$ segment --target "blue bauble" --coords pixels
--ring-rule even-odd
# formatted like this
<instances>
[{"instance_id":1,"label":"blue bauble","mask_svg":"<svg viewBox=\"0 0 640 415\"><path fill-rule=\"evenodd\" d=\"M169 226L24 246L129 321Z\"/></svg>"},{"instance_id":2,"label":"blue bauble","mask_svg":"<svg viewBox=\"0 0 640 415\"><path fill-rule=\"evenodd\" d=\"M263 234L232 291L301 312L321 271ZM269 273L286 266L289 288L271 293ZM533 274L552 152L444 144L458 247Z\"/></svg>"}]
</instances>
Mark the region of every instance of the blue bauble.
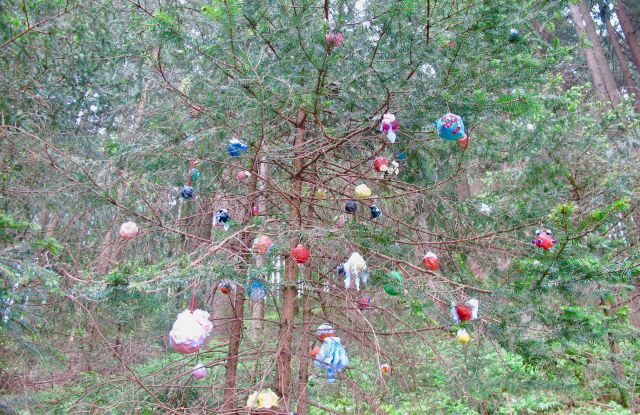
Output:
<instances>
[{"instance_id":1,"label":"blue bauble","mask_svg":"<svg viewBox=\"0 0 640 415\"><path fill-rule=\"evenodd\" d=\"M188 200L194 197L194 190L192 186L189 186L185 185L181 190L180 194L183 199Z\"/></svg>"},{"instance_id":2,"label":"blue bauble","mask_svg":"<svg viewBox=\"0 0 640 415\"><path fill-rule=\"evenodd\" d=\"M382 210L375 205L371 205L370 208L371 215L371 219L375 219L381 217L383 214Z\"/></svg>"},{"instance_id":3,"label":"blue bauble","mask_svg":"<svg viewBox=\"0 0 640 415\"><path fill-rule=\"evenodd\" d=\"M233 157L238 157L240 156L242 152L246 152L248 149L248 145L243 141L234 138L234 139L229 140L229 143L227 149L228 153Z\"/></svg>"},{"instance_id":4,"label":"blue bauble","mask_svg":"<svg viewBox=\"0 0 640 415\"><path fill-rule=\"evenodd\" d=\"M463 122L461 117L457 115L451 113L447 113L436 121L434 125L437 131L438 136L443 139L450 141L455 141L461 138L465 135L465 130Z\"/></svg>"},{"instance_id":5,"label":"blue bauble","mask_svg":"<svg viewBox=\"0 0 640 415\"><path fill-rule=\"evenodd\" d=\"M357 210L357 204L355 201L351 200L350 200L345 203L345 211L350 214L355 214L355 213Z\"/></svg>"}]
</instances>

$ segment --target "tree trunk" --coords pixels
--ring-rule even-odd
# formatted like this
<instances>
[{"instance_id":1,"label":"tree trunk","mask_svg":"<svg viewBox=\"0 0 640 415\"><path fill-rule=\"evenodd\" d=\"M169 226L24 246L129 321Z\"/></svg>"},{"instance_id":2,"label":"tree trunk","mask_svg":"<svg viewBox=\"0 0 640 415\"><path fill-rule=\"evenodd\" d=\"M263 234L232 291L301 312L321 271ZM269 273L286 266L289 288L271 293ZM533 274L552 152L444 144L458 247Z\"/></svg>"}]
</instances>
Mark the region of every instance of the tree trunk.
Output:
<instances>
[{"instance_id":1,"label":"tree trunk","mask_svg":"<svg viewBox=\"0 0 640 415\"><path fill-rule=\"evenodd\" d=\"M619 345L616 338L611 332L607 332L607 336L611 355L610 358L612 365L615 378L618 385L618 389L620 393L621 403L624 407L630 407L630 402L629 395L627 389L627 381L623 365L619 362L618 357L620 353ZM609 301L602 299L601 304L603 307L603 312L607 318L613 316L613 304Z\"/></svg>"},{"instance_id":2,"label":"tree trunk","mask_svg":"<svg viewBox=\"0 0 640 415\"><path fill-rule=\"evenodd\" d=\"M303 329L301 337L300 350L299 383L299 402L296 409L298 415L306 415L308 411L308 394L309 372L308 368L309 360L309 335L311 328L311 310L310 303L311 299L308 294L309 286L311 283L311 270L309 269L305 274L305 283L302 300L303 308L303 321L302 323Z\"/></svg>"},{"instance_id":3,"label":"tree trunk","mask_svg":"<svg viewBox=\"0 0 640 415\"><path fill-rule=\"evenodd\" d=\"M582 44L581 46L592 81L594 90L598 98L603 101L608 101L608 97L602 76L598 67L598 64L593 50ZM586 35L583 18L578 6L570 2L569 3L569 7L578 37L582 40Z\"/></svg>"},{"instance_id":4,"label":"tree trunk","mask_svg":"<svg viewBox=\"0 0 640 415\"><path fill-rule=\"evenodd\" d=\"M603 79L609 100L614 107L620 104L621 100L621 96L619 92L608 61L599 36L596 30L594 22L590 11L585 1L586 0L581 0L579 4L579 9L582 15L585 30L589 40L592 45L596 60Z\"/></svg>"},{"instance_id":5,"label":"tree trunk","mask_svg":"<svg viewBox=\"0 0 640 415\"><path fill-rule=\"evenodd\" d=\"M615 0L615 10L623 32L625 37L625 39L631 53L633 63L640 74L640 43L634 31L633 25L621 0Z\"/></svg>"},{"instance_id":6,"label":"tree trunk","mask_svg":"<svg viewBox=\"0 0 640 415\"><path fill-rule=\"evenodd\" d=\"M296 289L296 274L297 266L292 257L288 256L285 261L285 273L284 278L281 322L278 352L276 358L276 391L281 396L285 411L289 410L289 406L291 379L291 349L294 324ZM303 149L305 138L305 125L306 115L303 109L299 109L297 116L294 149L295 158L294 165L296 173L292 181L292 194L290 206L290 228L295 229L301 227L301 203L302 181L300 175L303 165ZM292 249L298 242L294 239L291 245Z\"/></svg>"},{"instance_id":7,"label":"tree trunk","mask_svg":"<svg viewBox=\"0 0 640 415\"><path fill-rule=\"evenodd\" d=\"M608 35L613 46L615 53L620 65L621 72L623 77L624 85L628 93L634 97L635 103L635 108L637 112L640 112L640 91L632 76L626 56L625 56L617 34L610 21L610 16L604 14L604 19Z\"/></svg>"},{"instance_id":8,"label":"tree trunk","mask_svg":"<svg viewBox=\"0 0 640 415\"><path fill-rule=\"evenodd\" d=\"M225 379L223 387L223 404L220 413L231 414L236 414L236 392L235 388L237 377L238 356L240 347L243 329L243 324L244 294L244 290L239 284L237 286L233 303L233 323L230 334L227 355L227 360L225 366Z\"/></svg>"}]
</instances>

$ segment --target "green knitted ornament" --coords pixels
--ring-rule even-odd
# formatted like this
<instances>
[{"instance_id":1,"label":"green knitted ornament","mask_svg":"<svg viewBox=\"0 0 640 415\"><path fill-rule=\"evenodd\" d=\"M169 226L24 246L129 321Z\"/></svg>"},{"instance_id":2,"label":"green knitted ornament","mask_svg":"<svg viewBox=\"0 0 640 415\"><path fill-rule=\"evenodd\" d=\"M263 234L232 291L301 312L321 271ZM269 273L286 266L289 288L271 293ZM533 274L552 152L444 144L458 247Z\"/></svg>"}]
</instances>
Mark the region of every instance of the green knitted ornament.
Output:
<instances>
[{"instance_id":1,"label":"green knitted ornament","mask_svg":"<svg viewBox=\"0 0 640 415\"><path fill-rule=\"evenodd\" d=\"M196 181L200 178L201 174L201 173L198 169L194 167L191 172L191 180L195 182Z\"/></svg>"},{"instance_id":2,"label":"green knitted ornament","mask_svg":"<svg viewBox=\"0 0 640 415\"><path fill-rule=\"evenodd\" d=\"M403 289L403 277L397 271L393 271L388 273L386 277L386 281L383 285L384 290L388 295L393 296L397 296L401 294Z\"/></svg>"}]
</instances>

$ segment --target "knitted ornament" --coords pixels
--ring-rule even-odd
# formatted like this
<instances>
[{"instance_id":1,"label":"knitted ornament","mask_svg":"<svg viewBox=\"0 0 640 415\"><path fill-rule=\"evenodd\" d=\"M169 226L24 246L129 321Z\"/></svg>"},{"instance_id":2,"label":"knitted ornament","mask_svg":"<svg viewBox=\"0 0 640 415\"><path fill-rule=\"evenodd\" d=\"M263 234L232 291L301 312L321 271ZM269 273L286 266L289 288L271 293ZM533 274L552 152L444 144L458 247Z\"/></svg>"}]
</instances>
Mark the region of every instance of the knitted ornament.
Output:
<instances>
[{"instance_id":1,"label":"knitted ornament","mask_svg":"<svg viewBox=\"0 0 640 415\"><path fill-rule=\"evenodd\" d=\"M328 337L335 337L336 333L333 327L328 323L325 323L317 327L316 334L316 336L319 341L323 341Z\"/></svg>"},{"instance_id":2,"label":"knitted ornament","mask_svg":"<svg viewBox=\"0 0 640 415\"><path fill-rule=\"evenodd\" d=\"M242 170L242 171L237 172L236 176L237 180L242 182L251 177L251 173L250 172L246 170Z\"/></svg>"},{"instance_id":3,"label":"knitted ornament","mask_svg":"<svg viewBox=\"0 0 640 415\"><path fill-rule=\"evenodd\" d=\"M267 254L266 253L273 244L273 243L270 237L263 235L262 236L258 236L254 241L253 246L254 251L261 255Z\"/></svg>"},{"instance_id":4,"label":"knitted ornament","mask_svg":"<svg viewBox=\"0 0 640 415\"><path fill-rule=\"evenodd\" d=\"M358 300L358 307L360 310L364 310L369 308L371 306L372 302L373 301L371 297L363 297Z\"/></svg>"},{"instance_id":5,"label":"knitted ornament","mask_svg":"<svg viewBox=\"0 0 640 415\"><path fill-rule=\"evenodd\" d=\"M399 122L396 118L394 114L390 113L385 113L382 118L382 121L380 125L380 132L387 132L387 138L390 143L395 143L396 139L396 132L399 127Z\"/></svg>"},{"instance_id":6,"label":"knitted ornament","mask_svg":"<svg viewBox=\"0 0 640 415\"><path fill-rule=\"evenodd\" d=\"M248 149L248 145L243 141L236 138L234 138L230 140L227 148L228 153L233 157L239 157L242 153L247 151Z\"/></svg>"},{"instance_id":7,"label":"knitted ornament","mask_svg":"<svg viewBox=\"0 0 640 415\"><path fill-rule=\"evenodd\" d=\"M230 225L228 222L229 222L230 216L227 210L228 209L219 209L214 216L214 222L215 224L219 224L223 226L225 231L229 229Z\"/></svg>"},{"instance_id":8,"label":"knitted ornament","mask_svg":"<svg viewBox=\"0 0 640 415\"><path fill-rule=\"evenodd\" d=\"M187 136L184 141L184 145L188 148L192 148L195 144L197 140L196 139L195 137L190 135L191 136Z\"/></svg>"},{"instance_id":9,"label":"knitted ornament","mask_svg":"<svg viewBox=\"0 0 640 415\"><path fill-rule=\"evenodd\" d=\"M468 135L464 134L461 138L457 140L458 146L463 149L465 149L467 148L469 144L469 140Z\"/></svg>"},{"instance_id":10,"label":"knitted ornament","mask_svg":"<svg viewBox=\"0 0 640 415\"><path fill-rule=\"evenodd\" d=\"M361 280L364 286L367 282L368 278L368 274L367 265L363 257L357 252L353 252L346 263L344 264L345 276L345 288L349 288L352 280L355 280L356 291L360 289Z\"/></svg>"},{"instance_id":11,"label":"knitted ornament","mask_svg":"<svg viewBox=\"0 0 640 415\"><path fill-rule=\"evenodd\" d=\"M325 39L329 48L339 47L341 44L344 38L342 34L338 32L330 32L325 35Z\"/></svg>"},{"instance_id":12,"label":"knitted ornament","mask_svg":"<svg viewBox=\"0 0 640 415\"><path fill-rule=\"evenodd\" d=\"M395 161L391 161L384 172L386 176L398 175L399 173L399 163Z\"/></svg>"},{"instance_id":13,"label":"knitted ornament","mask_svg":"<svg viewBox=\"0 0 640 415\"><path fill-rule=\"evenodd\" d=\"M252 206L251 211L252 216L258 216L260 213L258 206L254 206L256 205Z\"/></svg>"},{"instance_id":14,"label":"knitted ornament","mask_svg":"<svg viewBox=\"0 0 640 415\"><path fill-rule=\"evenodd\" d=\"M393 296L398 296L402 292L403 286L403 278L400 273L396 271L392 271L386 275L386 280L383 285L384 290L388 295Z\"/></svg>"},{"instance_id":15,"label":"knitted ornament","mask_svg":"<svg viewBox=\"0 0 640 415\"><path fill-rule=\"evenodd\" d=\"M428 269L434 271L439 269L439 261L437 257L434 253L430 252L426 252L428 253L424 256L422 261L424 266Z\"/></svg>"},{"instance_id":16,"label":"knitted ornament","mask_svg":"<svg viewBox=\"0 0 640 415\"><path fill-rule=\"evenodd\" d=\"M382 210L375 205L371 205L370 207L371 219L376 219L382 216L383 214Z\"/></svg>"},{"instance_id":17,"label":"knitted ornament","mask_svg":"<svg viewBox=\"0 0 640 415\"><path fill-rule=\"evenodd\" d=\"M355 187L354 193L356 198L359 199L367 198L371 196L372 192L370 188L368 188L368 186L364 184L360 184Z\"/></svg>"},{"instance_id":18,"label":"knitted ornament","mask_svg":"<svg viewBox=\"0 0 640 415\"><path fill-rule=\"evenodd\" d=\"M391 365L387 364L382 364L380 367L380 371L383 373L390 373L392 369Z\"/></svg>"},{"instance_id":19,"label":"knitted ornament","mask_svg":"<svg viewBox=\"0 0 640 415\"><path fill-rule=\"evenodd\" d=\"M120 228L119 233L122 239L125 240L129 240L134 238L139 234L139 230L137 226L134 222L130 221L122 224Z\"/></svg>"},{"instance_id":20,"label":"knitted ornament","mask_svg":"<svg viewBox=\"0 0 640 415\"><path fill-rule=\"evenodd\" d=\"M513 43L517 42L520 38L520 33L518 29L514 28L512 28L511 30L510 28L510 33L508 38L509 42Z\"/></svg>"},{"instance_id":21,"label":"knitted ornament","mask_svg":"<svg viewBox=\"0 0 640 415\"><path fill-rule=\"evenodd\" d=\"M192 311L188 309L178 315L169 334L169 344L178 352L184 354L192 353L200 349L206 342L211 334L213 326L209 318L209 313L199 309Z\"/></svg>"},{"instance_id":22,"label":"knitted ornament","mask_svg":"<svg viewBox=\"0 0 640 415\"><path fill-rule=\"evenodd\" d=\"M465 134L464 125L461 117L457 115L451 113L447 113L436 121L434 125L437 131L438 136L443 139L450 141L454 141L462 138Z\"/></svg>"},{"instance_id":23,"label":"knitted ornament","mask_svg":"<svg viewBox=\"0 0 640 415\"><path fill-rule=\"evenodd\" d=\"M479 300L475 299L469 299L466 303L455 305L455 303L452 304L451 311L452 316L456 323L458 323L461 321L476 320L478 317Z\"/></svg>"},{"instance_id":24,"label":"knitted ornament","mask_svg":"<svg viewBox=\"0 0 640 415\"><path fill-rule=\"evenodd\" d=\"M468 332L464 329L458 329L456 337L458 342L462 344L468 344L471 340L471 338Z\"/></svg>"},{"instance_id":25,"label":"knitted ornament","mask_svg":"<svg viewBox=\"0 0 640 415\"><path fill-rule=\"evenodd\" d=\"M345 203L345 212L351 214L355 214L357 210L357 204L355 201L351 200L350 200Z\"/></svg>"},{"instance_id":26,"label":"knitted ornament","mask_svg":"<svg viewBox=\"0 0 640 415\"><path fill-rule=\"evenodd\" d=\"M251 301L258 302L262 301L266 296L267 289L265 285L262 281L258 280L253 280L250 285L248 291L249 298Z\"/></svg>"},{"instance_id":27,"label":"knitted ornament","mask_svg":"<svg viewBox=\"0 0 640 415\"><path fill-rule=\"evenodd\" d=\"M349 362L346 351L339 337L335 337L335 333L330 325L324 324L319 327L318 331L324 330L328 327L331 331L332 335L323 335L320 350L315 357L315 366L326 371L327 382L331 383L335 382L335 377L337 373L341 371L347 366Z\"/></svg>"},{"instance_id":28,"label":"knitted ornament","mask_svg":"<svg viewBox=\"0 0 640 415\"><path fill-rule=\"evenodd\" d=\"M231 283L227 282L222 282L218 284L218 288L221 293L227 295L228 295L233 291L233 287Z\"/></svg>"},{"instance_id":29,"label":"knitted ornament","mask_svg":"<svg viewBox=\"0 0 640 415\"><path fill-rule=\"evenodd\" d=\"M320 188L316 190L315 195L316 199L321 200L323 200L327 198L328 196L327 191L324 189Z\"/></svg>"},{"instance_id":30,"label":"knitted ornament","mask_svg":"<svg viewBox=\"0 0 640 415\"><path fill-rule=\"evenodd\" d=\"M396 156L398 160L402 161L406 161L408 159L408 155L404 152L399 152Z\"/></svg>"},{"instance_id":31,"label":"knitted ornament","mask_svg":"<svg viewBox=\"0 0 640 415\"><path fill-rule=\"evenodd\" d=\"M345 269L344 264L341 264L337 266L336 270L338 277L344 277L346 276L346 272Z\"/></svg>"},{"instance_id":32,"label":"knitted ornament","mask_svg":"<svg viewBox=\"0 0 640 415\"><path fill-rule=\"evenodd\" d=\"M278 408L279 404L279 397L270 389L260 391L256 391L249 395L246 405L246 407L250 408L263 409L269 409Z\"/></svg>"},{"instance_id":33,"label":"knitted ornament","mask_svg":"<svg viewBox=\"0 0 640 415\"><path fill-rule=\"evenodd\" d=\"M533 245L546 251L552 248L557 242L552 236L552 231L548 229L542 233L538 228L536 231L536 238L532 242Z\"/></svg>"},{"instance_id":34,"label":"knitted ornament","mask_svg":"<svg viewBox=\"0 0 640 415\"><path fill-rule=\"evenodd\" d=\"M180 194L183 199L186 200L192 199L194 195L194 190L192 186L186 185L181 189L181 190Z\"/></svg>"},{"instance_id":35,"label":"knitted ornament","mask_svg":"<svg viewBox=\"0 0 640 415\"><path fill-rule=\"evenodd\" d=\"M309 259L310 255L308 250L302 245L299 244L291 250L291 255L293 258L298 264L302 264L306 263Z\"/></svg>"},{"instance_id":36,"label":"knitted ornament","mask_svg":"<svg viewBox=\"0 0 640 415\"><path fill-rule=\"evenodd\" d=\"M202 364L199 363L193 368L191 372L192 376L198 379L200 379L206 376L207 372L206 367Z\"/></svg>"},{"instance_id":37,"label":"knitted ornament","mask_svg":"<svg viewBox=\"0 0 640 415\"><path fill-rule=\"evenodd\" d=\"M374 161L373 163L375 171L380 172L385 172L388 166L388 160L384 157L377 157Z\"/></svg>"},{"instance_id":38,"label":"knitted ornament","mask_svg":"<svg viewBox=\"0 0 640 415\"><path fill-rule=\"evenodd\" d=\"M195 182L196 181L200 178L201 174L200 170L199 170L195 167L191 169L191 180Z\"/></svg>"}]
</instances>

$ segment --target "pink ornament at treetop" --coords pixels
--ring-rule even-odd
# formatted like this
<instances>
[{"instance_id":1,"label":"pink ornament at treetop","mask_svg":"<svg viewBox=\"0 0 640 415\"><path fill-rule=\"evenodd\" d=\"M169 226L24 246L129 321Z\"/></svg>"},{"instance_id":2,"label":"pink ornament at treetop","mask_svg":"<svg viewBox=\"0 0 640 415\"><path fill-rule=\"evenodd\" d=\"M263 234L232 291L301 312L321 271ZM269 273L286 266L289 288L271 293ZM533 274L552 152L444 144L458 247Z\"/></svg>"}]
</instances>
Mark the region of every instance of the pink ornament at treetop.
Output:
<instances>
[{"instance_id":1,"label":"pink ornament at treetop","mask_svg":"<svg viewBox=\"0 0 640 415\"><path fill-rule=\"evenodd\" d=\"M325 39L329 48L338 47L340 46L343 40L344 39L342 34L338 32L331 32L327 34L326 33Z\"/></svg>"},{"instance_id":2,"label":"pink ornament at treetop","mask_svg":"<svg viewBox=\"0 0 640 415\"><path fill-rule=\"evenodd\" d=\"M169 334L169 342L170 346L180 353L185 354L193 353L201 348L207 341L211 334L213 326L209 318L209 313L203 310L197 309L192 311L188 309L178 315Z\"/></svg>"},{"instance_id":3,"label":"pink ornament at treetop","mask_svg":"<svg viewBox=\"0 0 640 415\"><path fill-rule=\"evenodd\" d=\"M243 170L241 171L239 171L236 175L237 180L242 182L251 177L251 173L249 171Z\"/></svg>"},{"instance_id":4,"label":"pink ornament at treetop","mask_svg":"<svg viewBox=\"0 0 640 415\"><path fill-rule=\"evenodd\" d=\"M206 376L207 372L206 367L202 364L199 363L193 368L191 372L192 376L198 379L200 379Z\"/></svg>"},{"instance_id":5,"label":"pink ornament at treetop","mask_svg":"<svg viewBox=\"0 0 640 415\"><path fill-rule=\"evenodd\" d=\"M122 239L125 240L129 240L134 238L139 234L139 230L137 226L134 222L129 221L122 224L120 228L119 233Z\"/></svg>"},{"instance_id":6,"label":"pink ornament at treetop","mask_svg":"<svg viewBox=\"0 0 640 415\"><path fill-rule=\"evenodd\" d=\"M264 255L272 245L273 243L270 237L266 236L267 235L263 235L256 238L253 245L253 249L259 254Z\"/></svg>"}]
</instances>

